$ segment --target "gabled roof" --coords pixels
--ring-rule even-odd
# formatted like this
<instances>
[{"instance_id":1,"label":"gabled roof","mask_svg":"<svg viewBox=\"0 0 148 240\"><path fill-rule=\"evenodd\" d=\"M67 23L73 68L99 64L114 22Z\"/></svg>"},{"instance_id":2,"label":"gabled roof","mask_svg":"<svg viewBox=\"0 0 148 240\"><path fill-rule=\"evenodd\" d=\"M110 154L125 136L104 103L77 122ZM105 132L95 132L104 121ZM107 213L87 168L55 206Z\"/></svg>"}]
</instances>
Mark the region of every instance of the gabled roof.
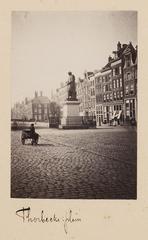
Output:
<instances>
[{"instance_id":1,"label":"gabled roof","mask_svg":"<svg viewBox=\"0 0 148 240\"><path fill-rule=\"evenodd\" d=\"M128 44L122 44L122 46L119 50L115 51L113 51L117 54L117 58L116 59L112 58L110 58L110 60L101 70L101 72L104 72L111 69L111 64L121 59L123 55L128 54L126 53L131 52L132 54L132 60L134 64L137 58L137 51L133 46L131 42Z\"/></svg>"},{"instance_id":2,"label":"gabled roof","mask_svg":"<svg viewBox=\"0 0 148 240\"><path fill-rule=\"evenodd\" d=\"M117 54L119 58L121 58L124 51L127 47L128 45L127 44L123 44L120 50L117 51Z\"/></svg>"},{"instance_id":3,"label":"gabled roof","mask_svg":"<svg viewBox=\"0 0 148 240\"><path fill-rule=\"evenodd\" d=\"M131 42L127 45L127 46L123 52L123 55L128 55L130 52L132 55L132 59L133 63L135 63L137 56L137 51L133 46Z\"/></svg>"}]
</instances>

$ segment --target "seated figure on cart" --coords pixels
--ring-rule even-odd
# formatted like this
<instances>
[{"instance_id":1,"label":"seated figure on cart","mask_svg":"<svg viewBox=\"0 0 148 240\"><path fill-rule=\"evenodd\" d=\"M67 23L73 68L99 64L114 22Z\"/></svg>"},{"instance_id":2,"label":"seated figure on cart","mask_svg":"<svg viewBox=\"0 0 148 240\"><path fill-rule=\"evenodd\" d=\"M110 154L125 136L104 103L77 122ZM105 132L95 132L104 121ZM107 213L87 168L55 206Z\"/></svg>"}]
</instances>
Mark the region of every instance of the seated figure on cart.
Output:
<instances>
[{"instance_id":1,"label":"seated figure on cart","mask_svg":"<svg viewBox=\"0 0 148 240\"><path fill-rule=\"evenodd\" d=\"M35 131L35 129L34 124L31 124L30 128L30 132L32 140L32 146L33 144L33 143L37 143L38 142L38 138L39 136Z\"/></svg>"},{"instance_id":2,"label":"seated figure on cart","mask_svg":"<svg viewBox=\"0 0 148 240\"><path fill-rule=\"evenodd\" d=\"M35 132L35 129L34 124L31 124L29 130L23 130L22 132L21 139L23 146L25 144L25 140L30 139L31 139L31 144L34 145L32 144L37 144L38 143L39 135L39 134Z\"/></svg>"}]
</instances>

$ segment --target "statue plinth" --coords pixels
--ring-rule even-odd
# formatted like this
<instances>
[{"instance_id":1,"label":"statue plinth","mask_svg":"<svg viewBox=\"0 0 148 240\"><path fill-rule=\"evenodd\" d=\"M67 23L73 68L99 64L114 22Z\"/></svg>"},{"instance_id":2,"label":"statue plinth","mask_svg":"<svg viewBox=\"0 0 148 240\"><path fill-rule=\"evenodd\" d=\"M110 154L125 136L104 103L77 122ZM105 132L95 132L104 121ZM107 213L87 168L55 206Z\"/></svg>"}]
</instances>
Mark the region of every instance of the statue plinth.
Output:
<instances>
[{"instance_id":1,"label":"statue plinth","mask_svg":"<svg viewBox=\"0 0 148 240\"><path fill-rule=\"evenodd\" d=\"M63 106L62 113L63 111L63 116L61 120L61 126L60 124L59 128L67 129L70 129L83 128L82 118L79 113L79 108L80 102L77 100L66 100Z\"/></svg>"}]
</instances>

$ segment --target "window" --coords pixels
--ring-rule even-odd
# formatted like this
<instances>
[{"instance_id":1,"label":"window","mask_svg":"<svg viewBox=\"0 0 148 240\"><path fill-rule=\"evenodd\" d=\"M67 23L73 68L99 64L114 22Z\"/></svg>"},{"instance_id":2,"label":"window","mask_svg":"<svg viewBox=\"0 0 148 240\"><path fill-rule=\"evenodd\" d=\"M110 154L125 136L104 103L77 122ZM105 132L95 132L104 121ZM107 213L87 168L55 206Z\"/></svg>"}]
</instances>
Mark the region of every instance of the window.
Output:
<instances>
[{"instance_id":1,"label":"window","mask_svg":"<svg viewBox=\"0 0 148 240\"><path fill-rule=\"evenodd\" d=\"M117 79L116 85L117 83L117 88L119 88L119 80Z\"/></svg>"},{"instance_id":2,"label":"window","mask_svg":"<svg viewBox=\"0 0 148 240\"><path fill-rule=\"evenodd\" d=\"M123 92L121 90L120 94L121 100L123 97Z\"/></svg>"},{"instance_id":3,"label":"window","mask_svg":"<svg viewBox=\"0 0 148 240\"><path fill-rule=\"evenodd\" d=\"M118 90L117 95L117 99L120 99L120 95Z\"/></svg>"},{"instance_id":4,"label":"window","mask_svg":"<svg viewBox=\"0 0 148 240\"><path fill-rule=\"evenodd\" d=\"M134 92L134 84L131 84L130 89L130 94L133 94Z\"/></svg>"},{"instance_id":5,"label":"window","mask_svg":"<svg viewBox=\"0 0 148 240\"><path fill-rule=\"evenodd\" d=\"M131 74L129 73L127 73L127 80L130 80L131 78Z\"/></svg>"},{"instance_id":6,"label":"window","mask_svg":"<svg viewBox=\"0 0 148 240\"><path fill-rule=\"evenodd\" d=\"M109 94L107 94L107 100L109 100Z\"/></svg>"},{"instance_id":7,"label":"window","mask_svg":"<svg viewBox=\"0 0 148 240\"><path fill-rule=\"evenodd\" d=\"M104 95L104 101L106 101L106 95Z\"/></svg>"},{"instance_id":8,"label":"window","mask_svg":"<svg viewBox=\"0 0 148 240\"><path fill-rule=\"evenodd\" d=\"M128 95L129 93L129 89L127 85L125 89L125 94Z\"/></svg>"},{"instance_id":9,"label":"window","mask_svg":"<svg viewBox=\"0 0 148 240\"><path fill-rule=\"evenodd\" d=\"M110 90L112 90L112 84L110 84Z\"/></svg>"},{"instance_id":10,"label":"window","mask_svg":"<svg viewBox=\"0 0 148 240\"><path fill-rule=\"evenodd\" d=\"M103 92L105 92L106 88L107 87L103 86Z\"/></svg>"},{"instance_id":11,"label":"window","mask_svg":"<svg viewBox=\"0 0 148 240\"><path fill-rule=\"evenodd\" d=\"M119 67L115 68L115 75L118 75L119 73Z\"/></svg>"},{"instance_id":12,"label":"window","mask_svg":"<svg viewBox=\"0 0 148 240\"><path fill-rule=\"evenodd\" d=\"M37 108L38 107L34 106L34 113L37 113Z\"/></svg>"},{"instance_id":13,"label":"window","mask_svg":"<svg viewBox=\"0 0 148 240\"><path fill-rule=\"evenodd\" d=\"M127 57L126 55L126 67L130 67L131 63L131 58L129 54Z\"/></svg>"},{"instance_id":14,"label":"window","mask_svg":"<svg viewBox=\"0 0 148 240\"><path fill-rule=\"evenodd\" d=\"M115 79L113 82L113 88L115 89L116 88Z\"/></svg>"},{"instance_id":15,"label":"window","mask_svg":"<svg viewBox=\"0 0 148 240\"><path fill-rule=\"evenodd\" d=\"M130 107L129 106L129 100L127 100L126 103L126 108Z\"/></svg>"},{"instance_id":16,"label":"window","mask_svg":"<svg viewBox=\"0 0 148 240\"><path fill-rule=\"evenodd\" d=\"M119 68L119 72L121 75L121 65Z\"/></svg>"},{"instance_id":17,"label":"window","mask_svg":"<svg viewBox=\"0 0 148 240\"><path fill-rule=\"evenodd\" d=\"M47 108L45 108L44 111L45 114L47 114Z\"/></svg>"},{"instance_id":18,"label":"window","mask_svg":"<svg viewBox=\"0 0 148 240\"><path fill-rule=\"evenodd\" d=\"M40 107L38 110L39 115L40 114L42 113L42 109Z\"/></svg>"},{"instance_id":19,"label":"window","mask_svg":"<svg viewBox=\"0 0 148 240\"><path fill-rule=\"evenodd\" d=\"M116 92L114 92L114 100L116 100Z\"/></svg>"},{"instance_id":20,"label":"window","mask_svg":"<svg viewBox=\"0 0 148 240\"><path fill-rule=\"evenodd\" d=\"M120 77L120 87L122 87L122 79Z\"/></svg>"},{"instance_id":21,"label":"window","mask_svg":"<svg viewBox=\"0 0 148 240\"><path fill-rule=\"evenodd\" d=\"M110 95L110 100L112 100L112 92Z\"/></svg>"},{"instance_id":22,"label":"window","mask_svg":"<svg viewBox=\"0 0 148 240\"><path fill-rule=\"evenodd\" d=\"M113 77L115 74L115 69L113 69Z\"/></svg>"}]
</instances>

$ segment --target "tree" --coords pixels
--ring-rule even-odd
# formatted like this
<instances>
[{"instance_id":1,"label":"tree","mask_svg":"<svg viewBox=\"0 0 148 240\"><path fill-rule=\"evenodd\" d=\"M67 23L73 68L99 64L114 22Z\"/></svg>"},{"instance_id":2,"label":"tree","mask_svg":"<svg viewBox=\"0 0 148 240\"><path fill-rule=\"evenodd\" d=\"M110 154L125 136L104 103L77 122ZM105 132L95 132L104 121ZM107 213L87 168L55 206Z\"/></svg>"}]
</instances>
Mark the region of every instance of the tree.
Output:
<instances>
[{"instance_id":1,"label":"tree","mask_svg":"<svg viewBox=\"0 0 148 240\"><path fill-rule=\"evenodd\" d=\"M50 102L50 113L52 117L60 117L61 115L61 110L59 105L55 102Z\"/></svg>"}]
</instances>

